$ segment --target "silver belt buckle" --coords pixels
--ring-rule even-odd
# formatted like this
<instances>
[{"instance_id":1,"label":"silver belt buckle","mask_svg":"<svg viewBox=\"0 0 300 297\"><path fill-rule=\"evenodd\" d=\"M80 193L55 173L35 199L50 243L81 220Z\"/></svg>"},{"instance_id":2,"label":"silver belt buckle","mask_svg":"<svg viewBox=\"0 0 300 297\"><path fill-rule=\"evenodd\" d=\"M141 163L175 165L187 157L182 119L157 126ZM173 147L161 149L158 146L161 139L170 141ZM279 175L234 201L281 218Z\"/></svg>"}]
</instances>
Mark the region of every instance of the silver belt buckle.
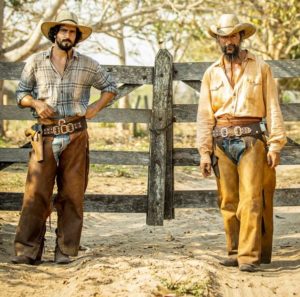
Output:
<instances>
[{"instance_id":1,"label":"silver belt buckle","mask_svg":"<svg viewBox=\"0 0 300 297\"><path fill-rule=\"evenodd\" d=\"M239 126L235 126L233 130L235 136L241 136L242 134L242 128Z\"/></svg>"},{"instance_id":2,"label":"silver belt buckle","mask_svg":"<svg viewBox=\"0 0 300 297\"><path fill-rule=\"evenodd\" d=\"M228 135L228 128L224 127L220 129L220 133L223 138L227 137Z\"/></svg>"},{"instance_id":3,"label":"silver belt buckle","mask_svg":"<svg viewBox=\"0 0 300 297\"><path fill-rule=\"evenodd\" d=\"M52 131L53 129L53 134L55 135L59 135L61 130L60 131L60 126L53 126Z\"/></svg>"},{"instance_id":4,"label":"silver belt buckle","mask_svg":"<svg viewBox=\"0 0 300 297\"><path fill-rule=\"evenodd\" d=\"M58 125L61 126L65 124L66 122L66 120L64 119L59 119L58 121Z\"/></svg>"}]
</instances>

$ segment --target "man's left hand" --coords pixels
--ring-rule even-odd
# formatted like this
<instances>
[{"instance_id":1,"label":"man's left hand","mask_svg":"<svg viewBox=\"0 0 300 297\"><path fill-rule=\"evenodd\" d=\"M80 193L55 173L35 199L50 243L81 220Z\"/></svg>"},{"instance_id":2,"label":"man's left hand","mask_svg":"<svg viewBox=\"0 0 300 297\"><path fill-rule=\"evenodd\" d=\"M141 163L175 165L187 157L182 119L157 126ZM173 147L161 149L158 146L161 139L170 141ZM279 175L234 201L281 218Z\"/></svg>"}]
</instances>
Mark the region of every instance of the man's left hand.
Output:
<instances>
[{"instance_id":1,"label":"man's left hand","mask_svg":"<svg viewBox=\"0 0 300 297\"><path fill-rule=\"evenodd\" d=\"M279 152L275 152L269 151L267 154L267 160L268 164L271 168L275 168L278 164L279 166L280 158L280 154Z\"/></svg>"}]
</instances>

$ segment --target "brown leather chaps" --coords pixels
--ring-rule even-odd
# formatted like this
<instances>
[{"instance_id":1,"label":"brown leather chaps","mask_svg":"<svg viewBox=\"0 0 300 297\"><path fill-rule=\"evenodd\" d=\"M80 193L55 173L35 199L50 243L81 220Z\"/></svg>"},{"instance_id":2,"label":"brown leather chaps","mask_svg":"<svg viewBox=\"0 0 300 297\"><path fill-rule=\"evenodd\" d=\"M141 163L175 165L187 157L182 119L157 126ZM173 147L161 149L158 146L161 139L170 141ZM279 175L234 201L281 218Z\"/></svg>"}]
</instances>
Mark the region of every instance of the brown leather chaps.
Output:
<instances>
[{"instance_id":1,"label":"brown leather chaps","mask_svg":"<svg viewBox=\"0 0 300 297\"><path fill-rule=\"evenodd\" d=\"M270 168L267 164L266 146L263 140L255 139L249 144L236 165L217 144L215 145L214 154L218 161L219 177L216 177L219 195L219 206L223 217L226 237L228 255L237 256L239 264L254 264L267 263L271 262L273 230L273 196L275 188L275 170Z\"/></svg>"},{"instance_id":2,"label":"brown leather chaps","mask_svg":"<svg viewBox=\"0 0 300 297\"><path fill-rule=\"evenodd\" d=\"M88 135L87 130L84 130L70 134L70 142L60 156L58 166L53 155L52 146L53 137L43 137L43 145L44 161L38 163L34 151L31 152L21 214L15 237L15 252L17 256L24 255L35 260L43 243L46 228L46 220L51 212L51 199L56 178L57 186L57 194L54 200L54 205L57 211L58 220L57 225L57 244L63 253L72 256L76 256L78 252L83 222L83 200L88 178L89 157L88 144Z\"/></svg>"}]
</instances>

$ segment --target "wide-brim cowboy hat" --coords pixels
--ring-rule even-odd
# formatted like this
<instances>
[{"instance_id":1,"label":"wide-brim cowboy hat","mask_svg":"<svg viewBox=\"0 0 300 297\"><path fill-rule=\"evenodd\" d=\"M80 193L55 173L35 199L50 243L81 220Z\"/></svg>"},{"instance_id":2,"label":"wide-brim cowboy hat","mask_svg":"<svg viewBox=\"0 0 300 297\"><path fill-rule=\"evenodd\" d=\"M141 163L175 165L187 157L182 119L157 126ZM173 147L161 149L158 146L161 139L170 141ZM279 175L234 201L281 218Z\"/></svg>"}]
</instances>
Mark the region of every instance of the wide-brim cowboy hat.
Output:
<instances>
[{"instance_id":1,"label":"wide-brim cowboy hat","mask_svg":"<svg viewBox=\"0 0 300 297\"><path fill-rule=\"evenodd\" d=\"M78 28L82 34L82 35L78 42L80 42L86 39L90 36L92 32L92 28L87 26L81 25L78 24L78 20L77 16L73 13L68 11L62 11L56 15L55 21L47 21L42 23L41 26L41 30L43 34L46 38L50 40L48 34L50 29L55 26L58 25L69 25L74 26Z\"/></svg>"},{"instance_id":2,"label":"wide-brim cowboy hat","mask_svg":"<svg viewBox=\"0 0 300 297\"><path fill-rule=\"evenodd\" d=\"M249 23L241 23L235 14L223 14L219 19L217 25L212 25L208 30L208 32L212 37L217 38L217 36L228 36L239 32L244 31L244 34L243 39L248 38L253 35L256 31L256 27L253 25Z\"/></svg>"}]
</instances>

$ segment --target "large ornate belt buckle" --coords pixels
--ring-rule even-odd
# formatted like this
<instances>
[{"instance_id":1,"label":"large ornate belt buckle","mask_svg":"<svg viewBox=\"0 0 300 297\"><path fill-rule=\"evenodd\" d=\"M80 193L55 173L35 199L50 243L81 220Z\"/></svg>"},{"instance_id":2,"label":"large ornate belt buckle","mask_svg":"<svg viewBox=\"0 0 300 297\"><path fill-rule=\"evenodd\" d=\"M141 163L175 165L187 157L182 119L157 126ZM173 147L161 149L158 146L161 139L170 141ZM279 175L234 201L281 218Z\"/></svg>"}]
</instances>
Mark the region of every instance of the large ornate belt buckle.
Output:
<instances>
[{"instance_id":1,"label":"large ornate belt buckle","mask_svg":"<svg viewBox=\"0 0 300 297\"><path fill-rule=\"evenodd\" d=\"M65 134L74 132L75 128L73 123L64 124L66 123L66 120L64 119L59 119L58 122L58 126L54 126L53 129L53 134L56 135L61 134Z\"/></svg>"},{"instance_id":2,"label":"large ornate belt buckle","mask_svg":"<svg viewBox=\"0 0 300 297\"><path fill-rule=\"evenodd\" d=\"M52 127L53 131L54 136L55 135L59 135L61 131L60 126L54 126Z\"/></svg>"},{"instance_id":3,"label":"large ornate belt buckle","mask_svg":"<svg viewBox=\"0 0 300 297\"><path fill-rule=\"evenodd\" d=\"M233 130L235 136L241 136L242 134L242 128L239 126L235 126Z\"/></svg>"},{"instance_id":4,"label":"large ornate belt buckle","mask_svg":"<svg viewBox=\"0 0 300 297\"><path fill-rule=\"evenodd\" d=\"M58 121L58 125L61 126L65 124L66 122L66 120L64 119L59 119Z\"/></svg>"},{"instance_id":5,"label":"large ornate belt buckle","mask_svg":"<svg viewBox=\"0 0 300 297\"><path fill-rule=\"evenodd\" d=\"M65 125L61 125L60 127L61 131L61 134L65 134L74 132L75 128L74 129L74 125L73 123L69 123Z\"/></svg>"},{"instance_id":6,"label":"large ornate belt buckle","mask_svg":"<svg viewBox=\"0 0 300 297\"><path fill-rule=\"evenodd\" d=\"M228 129L225 127L224 127L220 129L220 133L223 138L228 136Z\"/></svg>"}]
</instances>

